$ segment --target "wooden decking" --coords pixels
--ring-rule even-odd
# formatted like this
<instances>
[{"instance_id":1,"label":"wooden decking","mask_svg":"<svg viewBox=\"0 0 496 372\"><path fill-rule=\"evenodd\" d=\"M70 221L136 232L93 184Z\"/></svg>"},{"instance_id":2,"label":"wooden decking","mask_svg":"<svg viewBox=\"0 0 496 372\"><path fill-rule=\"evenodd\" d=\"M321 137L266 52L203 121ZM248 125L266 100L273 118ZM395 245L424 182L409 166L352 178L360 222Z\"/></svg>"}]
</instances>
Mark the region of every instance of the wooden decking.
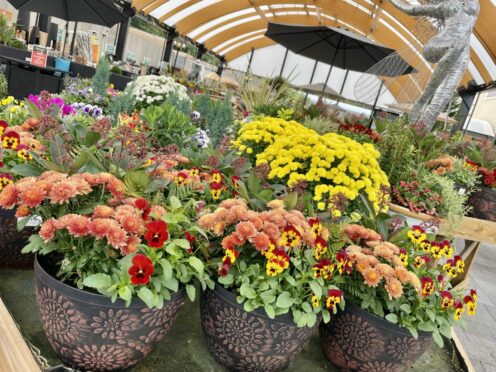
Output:
<instances>
[{"instance_id":1,"label":"wooden decking","mask_svg":"<svg viewBox=\"0 0 496 372\"><path fill-rule=\"evenodd\" d=\"M41 371L25 341L0 297L0 371L5 372L39 372Z\"/></svg>"}]
</instances>

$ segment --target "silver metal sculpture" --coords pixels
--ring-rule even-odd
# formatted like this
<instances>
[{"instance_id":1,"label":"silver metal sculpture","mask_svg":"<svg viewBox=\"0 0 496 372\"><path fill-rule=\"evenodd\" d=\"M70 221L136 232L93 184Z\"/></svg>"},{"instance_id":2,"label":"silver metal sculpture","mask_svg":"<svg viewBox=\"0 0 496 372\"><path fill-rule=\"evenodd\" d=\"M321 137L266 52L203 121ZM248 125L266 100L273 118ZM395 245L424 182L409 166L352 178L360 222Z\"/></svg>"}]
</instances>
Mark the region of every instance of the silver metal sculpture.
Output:
<instances>
[{"instance_id":1,"label":"silver metal sculpture","mask_svg":"<svg viewBox=\"0 0 496 372\"><path fill-rule=\"evenodd\" d=\"M441 31L424 45L423 55L426 60L437 65L423 93L416 101L409 115L410 122L423 121L427 128L432 129L436 119L449 102L468 65L470 57L470 37L479 13L480 9L478 0L430 0L427 4L413 5L407 5L398 0L390 0L394 6L408 15L432 18L442 23Z\"/></svg>"}]
</instances>

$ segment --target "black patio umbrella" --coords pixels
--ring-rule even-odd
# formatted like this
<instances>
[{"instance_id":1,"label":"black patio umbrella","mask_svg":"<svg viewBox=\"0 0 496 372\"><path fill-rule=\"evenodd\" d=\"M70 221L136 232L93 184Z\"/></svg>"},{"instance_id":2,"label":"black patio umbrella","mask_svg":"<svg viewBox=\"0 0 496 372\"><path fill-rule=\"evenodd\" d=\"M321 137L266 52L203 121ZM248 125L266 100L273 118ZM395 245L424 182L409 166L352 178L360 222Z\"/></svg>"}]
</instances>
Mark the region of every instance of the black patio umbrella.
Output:
<instances>
[{"instance_id":1,"label":"black patio umbrella","mask_svg":"<svg viewBox=\"0 0 496 372\"><path fill-rule=\"evenodd\" d=\"M118 23L125 21L127 18L114 4L112 0L8 0L16 9L40 13L62 19L68 21L83 22L110 27ZM66 23L66 39L68 32ZM64 42L64 50L65 48L65 40Z\"/></svg>"},{"instance_id":2,"label":"black patio umbrella","mask_svg":"<svg viewBox=\"0 0 496 372\"><path fill-rule=\"evenodd\" d=\"M308 26L288 24L269 23L265 35L293 52L316 60L310 83L312 83L314 73L318 62L330 64L331 66L324 86L326 86L332 69L335 66L347 70L366 72L377 63L395 52L395 50L376 43L360 35L345 29L325 26ZM393 77L411 73L415 70L405 61L401 58L400 66L393 71L384 71L380 76Z\"/></svg>"}]
</instances>

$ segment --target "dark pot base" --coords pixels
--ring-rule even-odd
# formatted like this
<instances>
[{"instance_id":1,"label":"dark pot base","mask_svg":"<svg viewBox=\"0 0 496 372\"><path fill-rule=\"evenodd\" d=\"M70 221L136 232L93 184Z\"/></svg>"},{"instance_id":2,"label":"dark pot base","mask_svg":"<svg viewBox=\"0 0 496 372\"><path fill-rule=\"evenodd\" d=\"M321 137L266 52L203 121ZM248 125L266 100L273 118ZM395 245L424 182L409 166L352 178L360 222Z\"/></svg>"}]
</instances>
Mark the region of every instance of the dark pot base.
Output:
<instances>
[{"instance_id":1,"label":"dark pot base","mask_svg":"<svg viewBox=\"0 0 496 372\"><path fill-rule=\"evenodd\" d=\"M185 290L173 294L171 300L165 303L163 309L150 309L138 299L134 299L129 307L125 307L124 301L118 300L112 304L109 298L77 289L60 282L45 271L49 268L46 258L38 257L35 262L35 274L36 296L45 333L52 347L61 359L70 366L83 370L100 371L122 370L138 363L151 351L154 345L164 337L174 322L178 312L184 302Z\"/></svg>"},{"instance_id":2,"label":"dark pot base","mask_svg":"<svg viewBox=\"0 0 496 372\"><path fill-rule=\"evenodd\" d=\"M17 221L14 210L6 210L0 207L0 268L11 269L33 269L34 254L22 254L21 251L24 246L28 244L28 240L34 229L28 227L19 232L17 229Z\"/></svg>"},{"instance_id":3,"label":"dark pot base","mask_svg":"<svg viewBox=\"0 0 496 372\"><path fill-rule=\"evenodd\" d=\"M471 194L467 204L472 207L472 208L468 215L475 218L480 219L496 222L496 190L491 189L483 186L480 190L478 190Z\"/></svg>"},{"instance_id":4,"label":"dark pot base","mask_svg":"<svg viewBox=\"0 0 496 372\"><path fill-rule=\"evenodd\" d=\"M344 311L335 315L328 324L322 323L319 328L322 346L325 355L328 360L343 371L377 372L381 371L400 372L408 368L430 347L432 337L430 333L419 331L419 338L415 340L407 330L367 312L348 302Z\"/></svg>"},{"instance_id":5,"label":"dark pot base","mask_svg":"<svg viewBox=\"0 0 496 372\"><path fill-rule=\"evenodd\" d=\"M264 311L258 309L252 312L244 311L243 306L236 302L235 295L217 285L215 290L202 293L200 306L202 325L209 351L219 363L231 371L265 371L276 371L282 369L295 359L308 343L317 326L310 328L297 328L289 315L279 316L274 319L268 318Z\"/></svg>"}]
</instances>

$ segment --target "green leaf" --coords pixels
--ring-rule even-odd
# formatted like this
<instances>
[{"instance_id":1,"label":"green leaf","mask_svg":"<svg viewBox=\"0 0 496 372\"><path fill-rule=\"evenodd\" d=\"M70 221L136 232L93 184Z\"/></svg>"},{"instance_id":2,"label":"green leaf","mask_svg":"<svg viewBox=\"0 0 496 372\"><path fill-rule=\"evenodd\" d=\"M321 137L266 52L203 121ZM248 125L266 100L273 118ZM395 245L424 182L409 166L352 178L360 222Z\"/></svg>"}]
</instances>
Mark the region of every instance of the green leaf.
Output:
<instances>
[{"instance_id":1,"label":"green leaf","mask_svg":"<svg viewBox=\"0 0 496 372\"><path fill-rule=\"evenodd\" d=\"M163 270L163 274L162 275L164 280L168 280L171 279L173 274L172 267L168 260L164 259L161 259L159 262Z\"/></svg>"},{"instance_id":2,"label":"green leaf","mask_svg":"<svg viewBox=\"0 0 496 372\"><path fill-rule=\"evenodd\" d=\"M428 332L432 332L437 328L431 323L425 322L418 324L418 329L424 331Z\"/></svg>"},{"instance_id":3,"label":"green leaf","mask_svg":"<svg viewBox=\"0 0 496 372\"><path fill-rule=\"evenodd\" d=\"M453 338L452 337L451 329L453 329L449 326L443 326L439 328L440 333L445 337L449 339Z\"/></svg>"},{"instance_id":4,"label":"green leaf","mask_svg":"<svg viewBox=\"0 0 496 372\"><path fill-rule=\"evenodd\" d=\"M442 348L444 346L444 342L442 337L437 329L432 333L433 339L434 340L438 346Z\"/></svg>"},{"instance_id":5,"label":"green leaf","mask_svg":"<svg viewBox=\"0 0 496 372\"><path fill-rule=\"evenodd\" d=\"M270 319L274 319L276 315L275 312L274 308L270 305L265 305L264 307L267 314Z\"/></svg>"},{"instance_id":6,"label":"green leaf","mask_svg":"<svg viewBox=\"0 0 496 372\"><path fill-rule=\"evenodd\" d=\"M155 303L155 297L151 290L146 287L143 287L138 290L138 297L150 308L154 307Z\"/></svg>"},{"instance_id":7,"label":"green leaf","mask_svg":"<svg viewBox=\"0 0 496 372\"><path fill-rule=\"evenodd\" d=\"M270 304L276 301L276 298L272 289L267 291L263 292L260 293L260 297L266 304Z\"/></svg>"},{"instance_id":8,"label":"green leaf","mask_svg":"<svg viewBox=\"0 0 496 372\"><path fill-rule=\"evenodd\" d=\"M401 310L408 314L412 313L411 312L411 308L409 304L402 304L400 307Z\"/></svg>"},{"instance_id":9,"label":"green leaf","mask_svg":"<svg viewBox=\"0 0 496 372\"><path fill-rule=\"evenodd\" d=\"M10 172L13 174L19 175L23 177L36 177L40 175L41 173L41 169L31 164L17 164L10 169Z\"/></svg>"},{"instance_id":10,"label":"green leaf","mask_svg":"<svg viewBox=\"0 0 496 372\"><path fill-rule=\"evenodd\" d=\"M190 256L188 260L189 264L201 275L199 276L203 276L204 272L204 265L202 261L196 257L192 256Z\"/></svg>"},{"instance_id":11,"label":"green leaf","mask_svg":"<svg viewBox=\"0 0 496 372\"><path fill-rule=\"evenodd\" d=\"M85 278L83 282L84 286L97 289L102 289L107 287L111 285L111 278L109 275L101 273L97 273L99 274L94 274L89 276Z\"/></svg>"},{"instance_id":12,"label":"green leaf","mask_svg":"<svg viewBox=\"0 0 496 372\"><path fill-rule=\"evenodd\" d=\"M179 199L175 196L171 196L170 199L169 199L172 210L176 210L180 208L181 208L182 205Z\"/></svg>"},{"instance_id":13,"label":"green leaf","mask_svg":"<svg viewBox=\"0 0 496 372\"><path fill-rule=\"evenodd\" d=\"M309 283L311 289L315 296L316 296L319 298L323 297L322 296L322 291L321 286L317 283L312 281L312 282Z\"/></svg>"},{"instance_id":14,"label":"green leaf","mask_svg":"<svg viewBox=\"0 0 496 372\"><path fill-rule=\"evenodd\" d=\"M176 240L172 241L180 247L184 249L189 249L190 247L190 243L185 239L174 239ZM191 258L193 258L192 256Z\"/></svg>"},{"instance_id":15,"label":"green leaf","mask_svg":"<svg viewBox=\"0 0 496 372\"><path fill-rule=\"evenodd\" d=\"M302 305L302 309L306 312L308 313L313 312L312 308L310 304L306 302L305 301Z\"/></svg>"},{"instance_id":16,"label":"green leaf","mask_svg":"<svg viewBox=\"0 0 496 372\"><path fill-rule=\"evenodd\" d=\"M295 192L293 192L285 197L283 200L284 201L285 209L289 211L295 208L298 198L298 194Z\"/></svg>"},{"instance_id":17,"label":"green leaf","mask_svg":"<svg viewBox=\"0 0 496 372\"><path fill-rule=\"evenodd\" d=\"M329 312L327 310L323 310L322 313L322 315L324 323L328 323L329 322L331 317L330 316Z\"/></svg>"},{"instance_id":18,"label":"green leaf","mask_svg":"<svg viewBox=\"0 0 496 372\"><path fill-rule=\"evenodd\" d=\"M249 299L253 299L257 297L257 293L253 288L252 289L248 283L243 283L240 288L240 295L245 297Z\"/></svg>"},{"instance_id":19,"label":"green leaf","mask_svg":"<svg viewBox=\"0 0 496 372\"><path fill-rule=\"evenodd\" d=\"M177 292L179 284L177 280L177 279L172 277L169 280L163 281L163 285L169 289L174 292Z\"/></svg>"},{"instance_id":20,"label":"green leaf","mask_svg":"<svg viewBox=\"0 0 496 372\"><path fill-rule=\"evenodd\" d=\"M86 134L83 144L88 147L94 146L100 140L101 136L101 134L97 132L93 132L91 131Z\"/></svg>"},{"instance_id":21,"label":"green leaf","mask_svg":"<svg viewBox=\"0 0 496 372\"><path fill-rule=\"evenodd\" d=\"M230 285L234 282L234 278L232 274L229 274L225 276L221 276L218 278L218 282L221 284L229 286Z\"/></svg>"},{"instance_id":22,"label":"green leaf","mask_svg":"<svg viewBox=\"0 0 496 372\"><path fill-rule=\"evenodd\" d=\"M191 302L194 302L196 295L196 290L195 286L191 285L187 284L189 285L186 285L186 291L189 298Z\"/></svg>"},{"instance_id":23,"label":"green leaf","mask_svg":"<svg viewBox=\"0 0 496 372\"><path fill-rule=\"evenodd\" d=\"M131 291L128 286L124 286L119 289L119 297L126 301L128 304L131 300L131 298L132 294Z\"/></svg>"},{"instance_id":24,"label":"green leaf","mask_svg":"<svg viewBox=\"0 0 496 372\"><path fill-rule=\"evenodd\" d=\"M396 314L390 313L385 316L385 319L392 323L398 323L398 318Z\"/></svg>"},{"instance_id":25,"label":"green leaf","mask_svg":"<svg viewBox=\"0 0 496 372\"><path fill-rule=\"evenodd\" d=\"M292 298L290 293L286 291L284 291L277 297L276 306L282 308L286 309L290 307L294 302L293 298Z\"/></svg>"}]
</instances>

